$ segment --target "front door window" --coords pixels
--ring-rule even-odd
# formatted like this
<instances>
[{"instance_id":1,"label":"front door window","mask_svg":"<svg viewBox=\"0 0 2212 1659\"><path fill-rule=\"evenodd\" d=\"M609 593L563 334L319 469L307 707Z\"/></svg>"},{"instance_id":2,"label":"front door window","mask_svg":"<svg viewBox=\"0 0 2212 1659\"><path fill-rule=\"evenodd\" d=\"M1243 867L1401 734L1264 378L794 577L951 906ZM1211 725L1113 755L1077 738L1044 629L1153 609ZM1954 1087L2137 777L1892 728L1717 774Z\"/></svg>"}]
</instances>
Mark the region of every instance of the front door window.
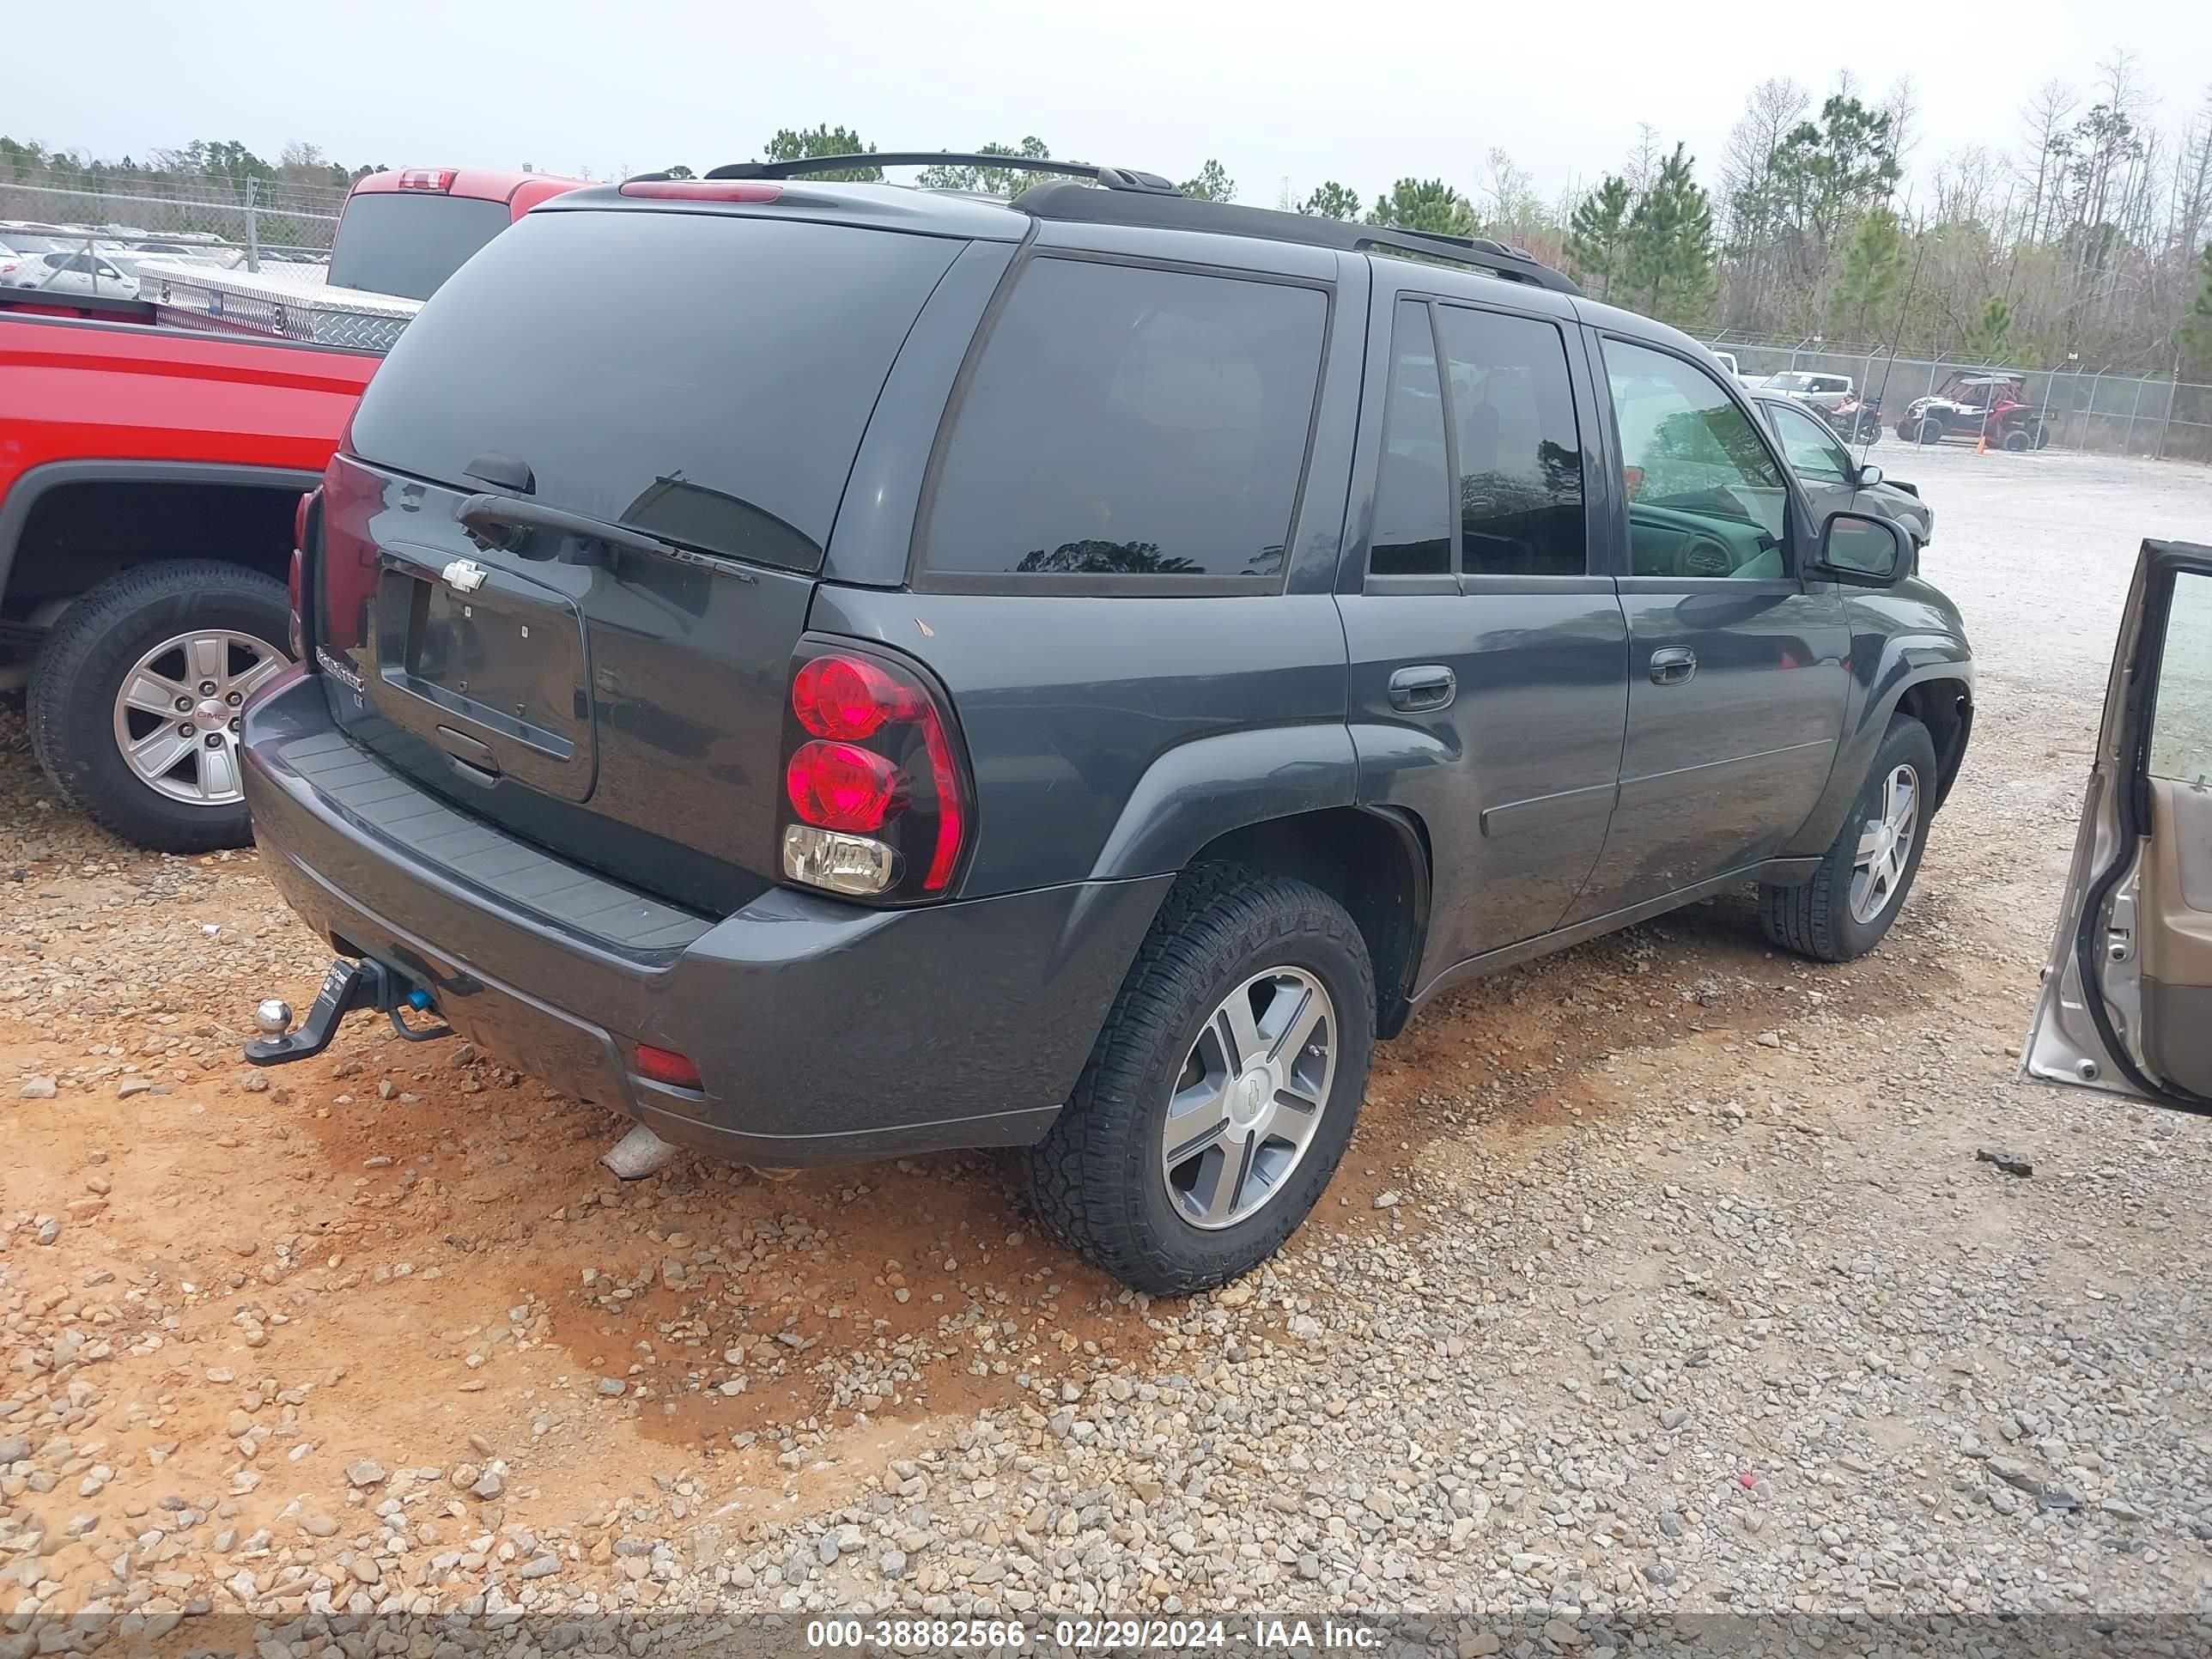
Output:
<instances>
[{"instance_id":1,"label":"front door window","mask_svg":"<svg viewBox=\"0 0 2212 1659\"><path fill-rule=\"evenodd\" d=\"M1788 491L1779 466L1744 410L1707 374L1679 358L1622 340L1607 339L1603 349L1620 438L1629 511L1632 575L1771 580L1790 574L1786 552Z\"/></svg>"}]
</instances>

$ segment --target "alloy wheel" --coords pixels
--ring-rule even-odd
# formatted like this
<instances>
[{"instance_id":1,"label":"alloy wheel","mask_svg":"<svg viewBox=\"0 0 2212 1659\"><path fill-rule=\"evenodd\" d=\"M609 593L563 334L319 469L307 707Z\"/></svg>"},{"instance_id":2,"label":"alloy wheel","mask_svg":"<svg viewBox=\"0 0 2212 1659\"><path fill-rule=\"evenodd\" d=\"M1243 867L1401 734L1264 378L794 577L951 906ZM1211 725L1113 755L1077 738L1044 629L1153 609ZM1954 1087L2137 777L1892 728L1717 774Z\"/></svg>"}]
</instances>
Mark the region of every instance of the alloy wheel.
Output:
<instances>
[{"instance_id":1,"label":"alloy wheel","mask_svg":"<svg viewBox=\"0 0 2212 1659\"><path fill-rule=\"evenodd\" d=\"M1893 769L1884 781L1873 816L1864 821L1851 876L1849 900L1852 918L1863 925L1873 922L1890 906L1901 890L1917 829L1920 790L1917 775L1912 766L1901 764Z\"/></svg>"},{"instance_id":2,"label":"alloy wheel","mask_svg":"<svg viewBox=\"0 0 2212 1659\"><path fill-rule=\"evenodd\" d=\"M235 804L243 795L237 752L241 706L252 692L283 669L287 659L276 646L247 634L225 629L202 629L166 639L144 653L123 678L114 704L113 727L117 746L135 776L160 794L189 805L215 806Z\"/></svg>"},{"instance_id":3,"label":"alloy wheel","mask_svg":"<svg viewBox=\"0 0 2212 1659\"><path fill-rule=\"evenodd\" d=\"M1168 1195L1184 1220L1206 1231L1231 1227L1256 1213L1280 1192L1307 1152L1328 1099L1337 1058L1338 1029L1334 1003L1318 978L1301 969L1279 966L1252 976L1229 994L1204 1024L1180 1071L1168 1107L1162 1137L1162 1169Z\"/></svg>"}]
</instances>

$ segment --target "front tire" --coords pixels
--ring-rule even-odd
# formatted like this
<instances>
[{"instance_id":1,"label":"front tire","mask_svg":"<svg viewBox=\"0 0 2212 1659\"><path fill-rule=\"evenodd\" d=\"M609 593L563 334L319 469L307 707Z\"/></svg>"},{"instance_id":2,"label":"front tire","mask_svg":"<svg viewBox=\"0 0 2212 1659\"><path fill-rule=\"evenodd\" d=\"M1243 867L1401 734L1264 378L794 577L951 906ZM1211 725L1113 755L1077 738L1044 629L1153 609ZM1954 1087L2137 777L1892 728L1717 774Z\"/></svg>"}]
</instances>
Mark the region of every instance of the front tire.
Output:
<instances>
[{"instance_id":1,"label":"front tire","mask_svg":"<svg viewBox=\"0 0 2212 1659\"><path fill-rule=\"evenodd\" d=\"M71 605L42 644L29 688L27 713L33 751L59 792L100 825L125 840L164 853L187 854L248 844L251 834L239 773L238 711L248 695L285 667L290 605L283 586L240 566L195 559L139 567L101 581Z\"/></svg>"},{"instance_id":2,"label":"front tire","mask_svg":"<svg viewBox=\"0 0 2212 1659\"><path fill-rule=\"evenodd\" d=\"M1944 428L1941 422L1932 418L1923 418L1915 428L1914 435L1917 441L1923 445L1933 445L1940 441L1944 433Z\"/></svg>"},{"instance_id":3,"label":"front tire","mask_svg":"<svg viewBox=\"0 0 2212 1659\"><path fill-rule=\"evenodd\" d=\"M1760 885L1759 921L1769 940L1784 950L1819 961L1840 963L1863 956L1880 944L1901 909L1922 858L1937 776L1936 752L1928 731L1917 719L1900 714L1892 720L1853 806L1810 880L1799 886Z\"/></svg>"},{"instance_id":4,"label":"front tire","mask_svg":"<svg viewBox=\"0 0 2212 1659\"><path fill-rule=\"evenodd\" d=\"M1340 904L1310 884L1229 864L1190 870L1171 891L1129 971L1074 1093L1044 1139L1028 1152L1029 1197L1040 1218L1067 1246L1133 1288L1154 1295L1186 1295L1234 1279L1273 1255L1317 1202L1348 1142L1367 1080L1375 1026L1372 973L1362 934Z\"/></svg>"}]
</instances>

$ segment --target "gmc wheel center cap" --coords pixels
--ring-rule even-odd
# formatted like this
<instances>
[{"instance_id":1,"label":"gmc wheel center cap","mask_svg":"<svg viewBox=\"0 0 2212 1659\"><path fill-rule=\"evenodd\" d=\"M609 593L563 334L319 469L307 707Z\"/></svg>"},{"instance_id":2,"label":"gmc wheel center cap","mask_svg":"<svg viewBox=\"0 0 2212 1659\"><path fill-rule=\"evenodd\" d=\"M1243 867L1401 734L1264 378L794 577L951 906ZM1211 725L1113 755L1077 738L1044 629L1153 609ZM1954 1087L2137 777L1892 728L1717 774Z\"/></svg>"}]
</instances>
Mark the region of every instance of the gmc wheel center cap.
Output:
<instances>
[{"instance_id":1,"label":"gmc wheel center cap","mask_svg":"<svg viewBox=\"0 0 2212 1659\"><path fill-rule=\"evenodd\" d=\"M226 727L233 712L223 702L216 698L203 698L194 706L192 721L202 731L210 732L222 730Z\"/></svg>"}]
</instances>

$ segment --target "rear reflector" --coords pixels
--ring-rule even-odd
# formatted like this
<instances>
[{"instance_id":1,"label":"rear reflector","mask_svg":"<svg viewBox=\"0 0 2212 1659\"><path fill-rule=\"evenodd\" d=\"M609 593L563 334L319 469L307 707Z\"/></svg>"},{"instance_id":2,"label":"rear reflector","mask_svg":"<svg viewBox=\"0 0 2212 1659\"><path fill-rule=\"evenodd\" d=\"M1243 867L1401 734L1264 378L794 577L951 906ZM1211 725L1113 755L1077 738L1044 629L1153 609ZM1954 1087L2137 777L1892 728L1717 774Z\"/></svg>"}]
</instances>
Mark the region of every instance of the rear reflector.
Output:
<instances>
[{"instance_id":1,"label":"rear reflector","mask_svg":"<svg viewBox=\"0 0 2212 1659\"><path fill-rule=\"evenodd\" d=\"M397 187L402 190L447 192L450 191L457 175L455 169L406 169L400 173Z\"/></svg>"},{"instance_id":2,"label":"rear reflector","mask_svg":"<svg viewBox=\"0 0 2212 1659\"><path fill-rule=\"evenodd\" d=\"M626 196L652 198L763 204L776 202L783 192L780 185L738 180L670 179L635 179L622 184L618 192Z\"/></svg>"},{"instance_id":3,"label":"rear reflector","mask_svg":"<svg viewBox=\"0 0 2212 1659\"><path fill-rule=\"evenodd\" d=\"M635 1049L635 1073L640 1077L670 1086L695 1090L702 1088L702 1079L697 1068L688 1058L675 1051L641 1043Z\"/></svg>"}]
</instances>

